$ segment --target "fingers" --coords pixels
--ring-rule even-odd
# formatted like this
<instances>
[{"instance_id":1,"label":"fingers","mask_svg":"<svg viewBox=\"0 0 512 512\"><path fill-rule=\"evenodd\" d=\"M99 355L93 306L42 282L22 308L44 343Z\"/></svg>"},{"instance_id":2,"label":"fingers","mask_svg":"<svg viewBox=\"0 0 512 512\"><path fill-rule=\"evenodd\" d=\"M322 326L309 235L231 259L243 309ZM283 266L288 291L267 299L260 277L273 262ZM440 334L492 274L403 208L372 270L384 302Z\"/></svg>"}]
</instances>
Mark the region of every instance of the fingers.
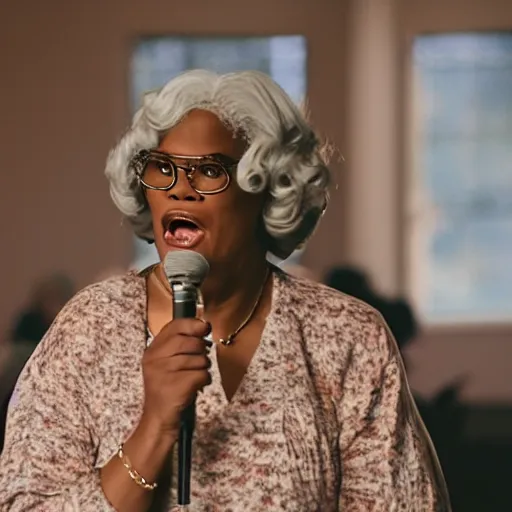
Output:
<instances>
[{"instance_id":1,"label":"fingers","mask_svg":"<svg viewBox=\"0 0 512 512\"><path fill-rule=\"evenodd\" d=\"M184 392L187 396L200 390L207 385L211 383L211 376L209 370L211 366L211 362L207 356L203 355L181 355L170 357L158 358L151 361L146 361L144 367L145 383L152 383L145 389L152 389L159 394L164 389L168 387L174 388L175 397Z\"/></svg>"},{"instance_id":2,"label":"fingers","mask_svg":"<svg viewBox=\"0 0 512 512\"><path fill-rule=\"evenodd\" d=\"M212 380L211 373L205 371L186 370L179 373L181 385L179 389L186 390L181 396L179 390L175 396L180 396L179 401L183 405L187 405L193 401L197 393L201 391L206 387L211 384Z\"/></svg>"},{"instance_id":3,"label":"fingers","mask_svg":"<svg viewBox=\"0 0 512 512\"><path fill-rule=\"evenodd\" d=\"M181 355L181 354L169 358L166 367L168 372L184 372L196 370L209 370L211 366L211 362L209 358L205 355Z\"/></svg>"},{"instance_id":4,"label":"fingers","mask_svg":"<svg viewBox=\"0 0 512 512\"><path fill-rule=\"evenodd\" d=\"M205 337L211 332L211 325L207 322L194 318L188 318L186 319L177 319L173 320L163 327L161 334L164 334L168 336L177 335L185 335L193 337Z\"/></svg>"},{"instance_id":5,"label":"fingers","mask_svg":"<svg viewBox=\"0 0 512 512\"><path fill-rule=\"evenodd\" d=\"M182 355L186 356L201 355L205 355L207 352L207 346L203 339L181 335L166 339L162 336L159 340L159 344L154 342L146 351L144 356L146 360L150 360L159 358L174 357Z\"/></svg>"},{"instance_id":6,"label":"fingers","mask_svg":"<svg viewBox=\"0 0 512 512\"><path fill-rule=\"evenodd\" d=\"M165 325L156 337L155 337L148 350L154 353L159 352L162 348L172 346L174 350L170 352L187 353L190 349L192 354L199 350L204 351L205 343L203 341L201 346L197 345L195 349L192 347L177 346L177 338L181 338L182 344L185 338L203 339L211 330L211 325L199 319L179 319L172 321Z\"/></svg>"},{"instance_id":7,"label":"fingers","mask_svg":"<svg viewBox=\"0 0 512 512\"><path fill-rule=\"evenodd\" d=\"M211 374L207 371L197 372L199 371L190 371L189 377L192 381L192 384L196 391L200 391L205 387L211 384L212 380Z\"/></svg>"}]
</instances>

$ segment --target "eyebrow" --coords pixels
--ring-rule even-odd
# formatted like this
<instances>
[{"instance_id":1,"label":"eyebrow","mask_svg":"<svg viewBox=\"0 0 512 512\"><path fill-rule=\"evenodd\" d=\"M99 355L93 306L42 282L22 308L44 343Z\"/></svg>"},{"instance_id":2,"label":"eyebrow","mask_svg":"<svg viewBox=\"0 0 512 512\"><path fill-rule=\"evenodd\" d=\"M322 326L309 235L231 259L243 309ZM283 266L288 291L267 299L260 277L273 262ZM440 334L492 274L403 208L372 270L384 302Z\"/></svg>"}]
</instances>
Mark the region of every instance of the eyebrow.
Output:
<instances>
[{"instance_id":1,"label":"eyebrow","mask_svg":"<svg viewBox=\"0 0 512 512\"><path fill-rule=\"evenodd\" d=\"M158 149L154 149L150 152L169 158L176 158L185 160L190 159L190 161L197 160L201 158L206 159L211 158L220 162L224 164L232 165L237 164L240 160L232 157L228 155L221 153L214 153L202 155L183 155L165 152Z\"/></svg>"},{"instance_id":2,"label":"eyebrow","mask_svg":"<svg viewBox=\"0 0 512 512\"><path fill-rule=\"evenodd\" d=\"M238 163L241 159L236 159L228 155L226 155L222 153L215 153L207 156L212 157L224 163L230 164L234 164Z\"/></svg>"}]
</instances>

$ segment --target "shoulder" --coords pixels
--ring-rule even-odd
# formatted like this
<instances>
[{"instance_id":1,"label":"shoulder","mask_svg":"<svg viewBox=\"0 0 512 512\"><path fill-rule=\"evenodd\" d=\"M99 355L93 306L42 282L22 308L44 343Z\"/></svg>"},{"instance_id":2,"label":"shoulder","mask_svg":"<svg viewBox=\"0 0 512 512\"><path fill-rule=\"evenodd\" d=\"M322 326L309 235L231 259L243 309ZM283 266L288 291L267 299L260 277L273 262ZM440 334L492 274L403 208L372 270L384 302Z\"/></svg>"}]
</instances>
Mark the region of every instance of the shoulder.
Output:
<instances>
[{"instance_id":1,"label":"shoulder","mask_svg":"<svg viewBox=\"0 0 512 512\"><path fill-rule=\"evenodd\" d=\"M117 276L89 285L76 294L68 303L62 311L69 311L79 306L83 307L85 305L92 307L97 303L102 304L106 302L110 304L121 304L125 301L129 301L140 297L140 295L145 285L144 278L135 272L131 271L125 274Z\"/></svg>"},{"instance_id":2,"label":"shoulder","mask_svg":"<svg viewBox=\"0 0 512 512\"><path fill-rule=\"evenodd\" d=\"M87 286L75 295L66 305L57 317L60 324L64 322L79 323L92 325L95 318L104 320L116 318L118 315L145 307L145 283L143 278L133 271L123 275L118 276Z\"/></svg>"},{"instance_id":3,"label":"shoulder","mask_svg":"<svg viewBox=\"0 0 512 512\"><path fill-rule=\"evenodd\" d=\"M73 359L79 362L99 357L107 350L122 350L120 344L123 340L127 342L142 332L146 305L144 279L133 272L115 277L87 286L75 295L64 307L55 320L34 354L34 359Z\"/></svg>"},{"instance_id":4,"label":"shoulder","mask_svg":"<svg viewBox=\"0 0 512 512\"><path fill-rule=\"evenodd\" d=\"M37 396L39 401L71 403L75 400L81 401L86 395L88 404L103 403L104 396L112 390L113 383L119 375L128 380L138 371L139 363L145 348L145 280L133 272L88 286L76 294L61 311L23 369L17 382L14 402L22 408L32 403L32 397Z\"/></svg>"},{"instance_id":5,"label":"shoulder","mask_svg":"<svg viewBox=\"0 0 512 512\"><path fill-rule=\"evenodd\" d=\"M284 285L285 295L295 303L301 303L305 311L311 311L323 318L339 318L340 316L352 316L356 319L363 321L375 321L380 315L374 308L362 301L338 291L325 285L306 278L292 276L283 272L284 273L280 273L280 278Z\"/></svg>"},{"instance_id":6,"label":"shoulder","mask_svg":"<svg viewBox=\"0 0 512 512\"><path fill-rule=\"evenodd\" d=\"M381 314L371 306L360 300L340 292L322 284L303 278L293 277L285 273L280 273L279 278L281 282L282 290L280 301L289 312L298 319L304 332L311 341L321 343L329 352L340 351L347 354L356 355L368 355L372 353L384 357L395 351L395 343Z\"/></svg>"}]
</instances>

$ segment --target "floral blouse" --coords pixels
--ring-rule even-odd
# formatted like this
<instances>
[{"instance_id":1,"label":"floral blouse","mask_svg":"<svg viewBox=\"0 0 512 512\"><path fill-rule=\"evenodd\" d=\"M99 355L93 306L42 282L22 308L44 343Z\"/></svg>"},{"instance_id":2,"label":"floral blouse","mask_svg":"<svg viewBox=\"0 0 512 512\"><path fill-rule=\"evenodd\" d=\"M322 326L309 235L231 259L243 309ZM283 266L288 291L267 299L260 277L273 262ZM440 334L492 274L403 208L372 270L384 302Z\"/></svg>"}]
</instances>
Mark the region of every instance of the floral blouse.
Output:
<instances>
[{"instance_id":1,"label":"floral blouse","mask_svg":"<svg viewBox=\"0 0 512 512\"><path fill-rule=\"evenodd\" d=\"M267 511L309 512L313 511L380 512L403 511L426 512L451 510L445 484L432 444L418 415L409 390L397 346L381 316L368 305L321 285L274 270L271 308L259 346L235 395L229 402L224 394L214 348L210 351L213 383L198 395L196 428L193 445L190 510L206 512ZM9 409L5 446L0 458L0 511L98 512L114 510L102 493L99 472L136 427L141 416L144 396L141 359L147 344L146 277L132 272L88 287L75 296L62 311L20 375ZM162 510L173 510L177 493L169 489Z\"/></svg>"}]
</instances>

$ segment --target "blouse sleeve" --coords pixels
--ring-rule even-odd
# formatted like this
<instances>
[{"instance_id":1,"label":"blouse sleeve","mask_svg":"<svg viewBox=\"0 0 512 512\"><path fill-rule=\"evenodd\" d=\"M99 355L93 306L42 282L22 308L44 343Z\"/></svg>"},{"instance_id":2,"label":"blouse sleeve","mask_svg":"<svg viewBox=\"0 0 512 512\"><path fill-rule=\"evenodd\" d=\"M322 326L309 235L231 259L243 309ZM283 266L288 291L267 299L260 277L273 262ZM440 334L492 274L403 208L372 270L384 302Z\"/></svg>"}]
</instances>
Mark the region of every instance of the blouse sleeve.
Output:
<instances>
[{"instance_id":1,"label":"blouse sleeve","mask_svg":"<svg viewBox=\"0 0 512 512\"><path fill-rule=\"evenodd\" d=\"M87 392L81 378L79 353L84 344L80 339L78 322L63 311L23 370L14 391L9 407L4 449L0 457L0 512L35 511L67 512L71 511L90 512L115 511L102 492L99 470L95 469L95 451L90 417L85 399Z\"/></svg>"},{"instance_id":2,"label":"blouse sleeve","mask_svg":"<svg viewBox=\"0 0 512 512\"><path fill-rule=\"evenodd\" d=\"M394 510L417 512L445 512L451 510L443 475L433 445L418 413L407 382L401 357L395 342L385 325L379 325L374 337L373 350L354 350L351 367L345 380L344 399L345 407L340 409L339 423L343 425L340 438L340 450L342 461L342 483L338 510L345 512L388 512Z\"/></svg>"}]
</instances>

